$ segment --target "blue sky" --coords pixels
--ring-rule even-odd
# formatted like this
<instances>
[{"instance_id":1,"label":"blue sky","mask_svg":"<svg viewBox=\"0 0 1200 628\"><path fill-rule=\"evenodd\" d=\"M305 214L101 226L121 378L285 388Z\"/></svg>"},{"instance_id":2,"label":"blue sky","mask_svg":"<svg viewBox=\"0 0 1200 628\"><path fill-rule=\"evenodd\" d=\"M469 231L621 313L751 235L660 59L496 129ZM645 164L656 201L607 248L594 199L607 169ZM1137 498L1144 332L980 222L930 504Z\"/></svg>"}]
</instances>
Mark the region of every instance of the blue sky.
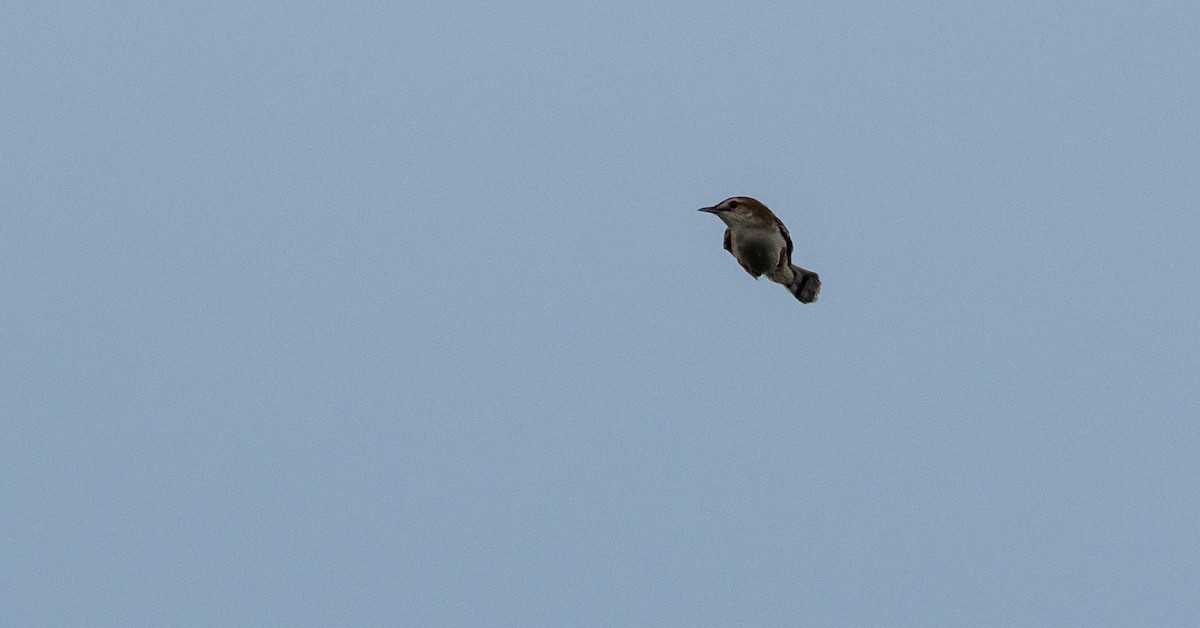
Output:
<instances>
[{"instance_id":1,"label":"blue sky","mask_svg":"<svg viewBox=\"0 0 1200 628\"><path fill-rule=\"evenodd\" d=\"M1194 625L1200 622L1200 343L1199 10L1189 3L612 3L218 4L10 5L0 28L0 291L0 417L0 611L10 625L809 625L842 626ZM759 197L791 227L798 263L822 274L822 299L804 307L779 286L751 280L721 248L723 224L696 209L735 194Z\"/></svg>"}]
</instances>

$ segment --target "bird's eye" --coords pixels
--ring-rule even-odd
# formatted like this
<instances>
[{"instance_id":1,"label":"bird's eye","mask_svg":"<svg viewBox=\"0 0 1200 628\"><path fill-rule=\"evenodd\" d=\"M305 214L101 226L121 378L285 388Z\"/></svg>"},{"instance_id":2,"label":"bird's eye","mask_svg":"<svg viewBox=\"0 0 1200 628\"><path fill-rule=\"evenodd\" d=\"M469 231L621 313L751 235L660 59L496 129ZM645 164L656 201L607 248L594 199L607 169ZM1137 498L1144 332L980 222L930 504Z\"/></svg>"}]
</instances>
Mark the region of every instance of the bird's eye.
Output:
<instances>
[{"instance_id":1,"label":"bird's eye","mask_svg":"<svg viewBox=\"0 0 1200 628\"><path fill-rule=\"evenodd\" d=\"M733 200L728 203L728 207L731 209L735 209L739 205L739 201L735 200Z\"/></svg>"}]
</instances>

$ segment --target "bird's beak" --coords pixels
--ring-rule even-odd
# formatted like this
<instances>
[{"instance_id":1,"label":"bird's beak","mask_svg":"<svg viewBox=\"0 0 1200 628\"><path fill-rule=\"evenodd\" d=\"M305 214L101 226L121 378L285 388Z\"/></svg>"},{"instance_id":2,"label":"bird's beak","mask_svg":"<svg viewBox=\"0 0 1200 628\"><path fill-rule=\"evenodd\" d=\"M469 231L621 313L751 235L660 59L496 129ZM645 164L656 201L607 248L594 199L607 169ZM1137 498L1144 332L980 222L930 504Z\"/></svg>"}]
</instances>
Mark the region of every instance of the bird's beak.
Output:
<instances>
[{"instance_id":1,"label":"bird's beak","mask_svg":"<svg viewBox=\"0 0 1200 628\"><path fill-rule=\"evenodd\" d=\"M702 207L698 211L711 213L716 214L723 210L716 207Z\"/></svg>"}]
</instances>

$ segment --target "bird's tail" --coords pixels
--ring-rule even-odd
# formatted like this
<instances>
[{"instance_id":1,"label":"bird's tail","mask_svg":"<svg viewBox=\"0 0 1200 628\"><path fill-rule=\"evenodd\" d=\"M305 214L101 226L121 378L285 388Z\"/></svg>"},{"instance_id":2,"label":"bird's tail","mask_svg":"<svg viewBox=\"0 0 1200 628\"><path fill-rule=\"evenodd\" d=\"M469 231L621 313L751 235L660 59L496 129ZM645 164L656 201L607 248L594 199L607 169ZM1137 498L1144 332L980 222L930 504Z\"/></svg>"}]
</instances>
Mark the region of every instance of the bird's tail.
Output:
<instances>
[{"instance_id":1,"label":"bird's tail","mask_svg":"<svg viewBox=\"0 0 1200 628\"><path fill-rule=\"evenodd\" d=\"M820 290L821 284L820 279L817 273L793 265L789 268L792 272L792 282L782 284L802 303L808 304L817 300Z\"/></svg>"}]
</instances>

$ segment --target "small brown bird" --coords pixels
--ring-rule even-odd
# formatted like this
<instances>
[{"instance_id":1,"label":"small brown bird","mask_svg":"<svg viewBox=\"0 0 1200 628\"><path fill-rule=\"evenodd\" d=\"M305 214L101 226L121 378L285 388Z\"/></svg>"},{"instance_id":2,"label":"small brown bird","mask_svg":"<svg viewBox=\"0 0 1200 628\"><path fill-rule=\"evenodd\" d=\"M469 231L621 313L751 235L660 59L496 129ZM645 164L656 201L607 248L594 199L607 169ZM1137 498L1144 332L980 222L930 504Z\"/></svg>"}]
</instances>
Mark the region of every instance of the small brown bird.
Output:
<instances>
[{"instance_id":1,"label":"small brown bird","mask_svg":"<svg viewBox=\"0 0 1200 628\"><path fill-rule=\"evenodd\" d=\"M698 211L713 213L729 226L724 233L724 248L731 253L742 267L756 279L765 274L772 281L783 285L802 303L811 303L817 300L821 284L818 274L791 264L793 244L787 229L780 219L758 200L747 197L731 197L714 206L702 208Z\"/></svg>"}]
</instances>

